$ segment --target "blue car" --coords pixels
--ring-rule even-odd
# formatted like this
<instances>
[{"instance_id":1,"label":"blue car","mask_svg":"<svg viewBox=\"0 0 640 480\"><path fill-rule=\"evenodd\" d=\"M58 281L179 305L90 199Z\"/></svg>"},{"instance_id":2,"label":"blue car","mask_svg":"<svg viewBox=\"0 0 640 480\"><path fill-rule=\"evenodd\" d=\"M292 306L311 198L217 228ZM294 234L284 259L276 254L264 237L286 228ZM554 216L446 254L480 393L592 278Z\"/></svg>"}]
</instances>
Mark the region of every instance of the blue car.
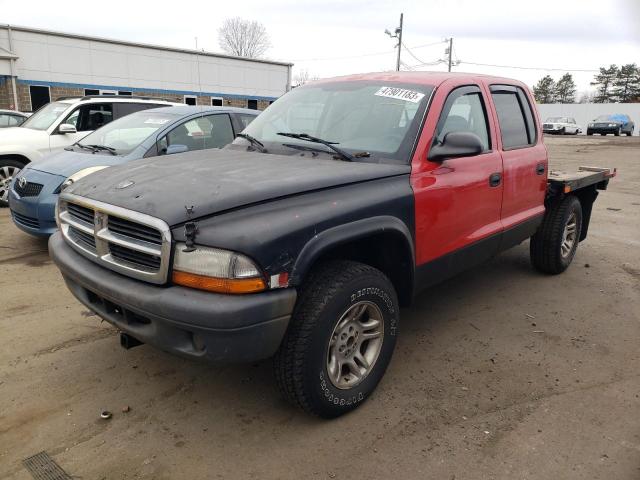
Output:
<instances>
[{"instance_id":1,"label":"blue car","mask_svg":"<svg viewBox=\"0 0 640 480\"><path fill-rule=\"evenodd\" d=\"M137 112L113 121L91 133L63 151L30 163L15 176L9 191L9 204L14 224L24 232L37 236L49 236L56 231L55 210L58 194L69 185L83 177L101 169L143 158L189 151L223 147L232 141L260 112L254 110L226 107L177 106L157 108Z\"/></svg>"}]
</instances>

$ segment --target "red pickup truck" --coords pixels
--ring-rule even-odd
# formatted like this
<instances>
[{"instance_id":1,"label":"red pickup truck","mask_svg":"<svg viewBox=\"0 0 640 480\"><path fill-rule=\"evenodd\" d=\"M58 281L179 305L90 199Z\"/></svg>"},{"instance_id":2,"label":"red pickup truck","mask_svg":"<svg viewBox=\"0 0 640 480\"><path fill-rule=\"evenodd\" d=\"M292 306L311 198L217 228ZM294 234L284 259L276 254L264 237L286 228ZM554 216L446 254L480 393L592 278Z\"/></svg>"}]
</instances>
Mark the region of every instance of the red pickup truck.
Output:
<instances>
[{"instance_id":1,"label":"red pickup truck","mask_svg":"<svg viewBox=\"0 0 640 480\"><path fill-rule=\"evenodd\" d=\"M145 159L98 172L73 184L60 195L57 218L61 231L50 238L50 252L71 291L82 303L121 330L121 344L127 348L146 343L179 355L202 360L244 362L274 357L275 376L283 394L294 404L323 417L336 417L358 406L375 388L390 361L399 328L399 310L425 289L530 238L531 264L543 273L559 274L570 265L580 241L586 239L593 202L616 171L588 167L571 174L548 172L547 153L533 99L526 85L510 79L466 74L404 72L357 75L320 81L293 90L271 105L224 150L182 153L180 172L175 170L176 159Z\"/></svg>"}]
</instances>

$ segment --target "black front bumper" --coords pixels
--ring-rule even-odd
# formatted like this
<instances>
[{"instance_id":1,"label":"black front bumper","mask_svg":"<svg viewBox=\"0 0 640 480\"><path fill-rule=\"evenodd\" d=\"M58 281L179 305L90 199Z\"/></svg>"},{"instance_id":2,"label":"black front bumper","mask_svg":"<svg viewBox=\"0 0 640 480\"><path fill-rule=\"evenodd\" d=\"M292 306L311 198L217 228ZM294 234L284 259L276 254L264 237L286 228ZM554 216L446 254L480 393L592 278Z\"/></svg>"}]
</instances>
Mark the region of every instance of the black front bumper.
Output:
<instances>
[{"instance_id":1,"label":"black front bumper","mask_svg":"<svg viewBox=\"0 0 640 480\"><path fill-rule=\"evenodd\" d=\"M296 290L291 288L247 295L226 295L205 292L178 286L160 287L126 277L97 265L78 254L67 244L59 232L50 237L49 243L50 256L59 268L69 289L83 304L107 321L135 338L165 351L187 357L219 362L249 362L270 357L277 351L286 330L296 299Z\"/></svg>"}]
</instances>

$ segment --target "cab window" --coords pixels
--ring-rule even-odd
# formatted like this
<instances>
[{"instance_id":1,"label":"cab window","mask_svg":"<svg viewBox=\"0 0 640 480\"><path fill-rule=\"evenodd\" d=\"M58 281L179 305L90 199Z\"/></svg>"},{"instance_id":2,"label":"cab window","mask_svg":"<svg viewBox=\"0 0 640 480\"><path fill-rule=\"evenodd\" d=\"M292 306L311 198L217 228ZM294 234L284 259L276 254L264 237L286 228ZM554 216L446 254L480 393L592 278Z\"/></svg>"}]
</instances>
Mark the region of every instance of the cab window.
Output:
<instances>
[{"instance_id":1,"label":"cab window","mask_svg":"<svg viewBox=\"0 0 640 480\"><path fill-rule=\"evenodd\" d=\"M437 125L435 141L442 142L444 138L448 133L455 132L468 132L477 135L481 140L484 152L490 150L489 132L486 111L481 93L478 87L465 87L461 87L452 91L446 101L440 118Z\"/></svg>"},{"instance_id":2,"label":"cab window","mask_svg":"<svg viewBox=\"0 0 640 480\"><path fill-rule=\"evenodd\" d=\"M536 133L531 106L524 92L521 88L509 85L491 85L492 97L498 118L503 147L503 150L507 150L532 146L536 143Z\"/></svg>"}]
</instances>

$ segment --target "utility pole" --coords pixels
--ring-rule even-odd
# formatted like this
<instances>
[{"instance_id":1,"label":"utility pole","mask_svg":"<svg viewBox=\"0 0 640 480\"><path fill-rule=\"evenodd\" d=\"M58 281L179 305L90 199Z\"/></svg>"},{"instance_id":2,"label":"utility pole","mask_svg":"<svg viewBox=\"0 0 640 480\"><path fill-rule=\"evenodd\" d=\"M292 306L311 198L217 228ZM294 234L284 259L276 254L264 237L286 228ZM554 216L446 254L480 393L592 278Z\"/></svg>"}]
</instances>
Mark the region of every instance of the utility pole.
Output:
<instances>
[{"instance_id":1,"label":"utility pole","mask_svg":"<svg viewBox=\"0 0 640 480\"><path fill-rule=\"evenodd\" d=\"M401 57L402 40L403 22L403 15L401 12L400 18L400 22L399 26L395 29L393 34L386 28L385 33L391 38L398 38L398 42L397 47L398 48L396 66L396 71L400 71Z\"/></svg>"},{"instance_id":2,"label":"utility pole","mask_svg":"<svg viewBox=\"0 0 640 480\"><path fill-rule=\"evenodd\" d=\"M453 43L453 39L451 36L449 39L448 55L448 72L451 72L452 64L452 53Z\"/></svg>"},{"instance_id":3,"label":"utility pole","mask_svg":"<svg viewBox=\"0 0 640 480\"><path fill-rule=\"evenodd\" d=\"M401 53L402 44L403 22L403 13L401 13L400 18L400 22L399 27L400 28L396 29L396 33L398 36L398 49L397 56L396 71L400 71Z\"/></svg>"}]
</instances>

